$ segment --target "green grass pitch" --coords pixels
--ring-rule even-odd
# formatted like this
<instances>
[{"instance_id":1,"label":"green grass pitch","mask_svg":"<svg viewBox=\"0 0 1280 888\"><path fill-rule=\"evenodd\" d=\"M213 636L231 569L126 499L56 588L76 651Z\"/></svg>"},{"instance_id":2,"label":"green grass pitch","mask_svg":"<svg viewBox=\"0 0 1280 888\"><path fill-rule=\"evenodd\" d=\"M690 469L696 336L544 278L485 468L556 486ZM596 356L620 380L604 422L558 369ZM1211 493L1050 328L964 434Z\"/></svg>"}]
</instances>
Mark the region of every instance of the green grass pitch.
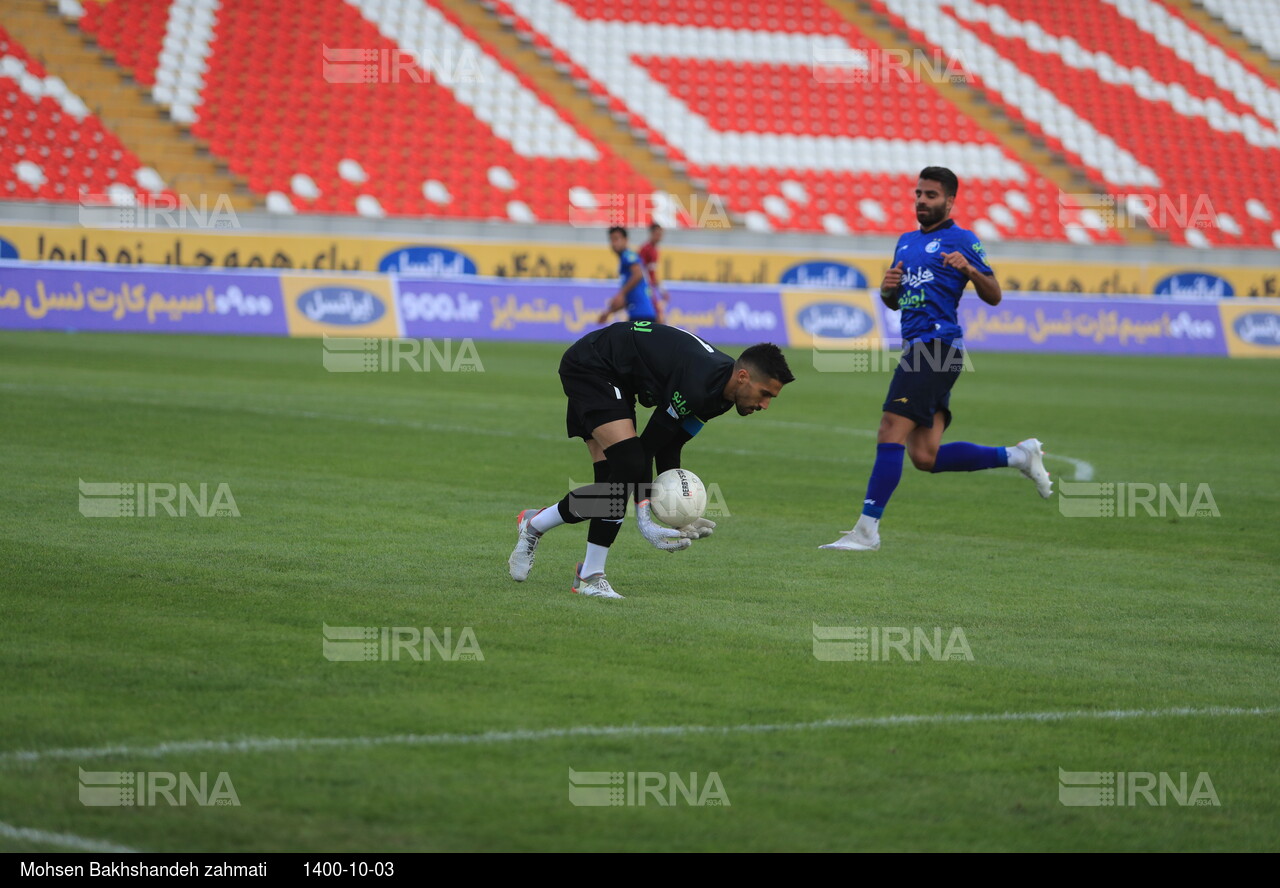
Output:
<instances>
[{"instance_id":1,"label":"green grass pitch","mask_svg":"<svg viewBox=\"0 0 1280 888\"><path fill-rule=\"evenodd\" d=\"M519 508L548 505L591 473L583 445L563 439L564 402L555 369L563 346L478 342L484 372L325 373L319 341L238 338L0 333L0 694L0 850L52 849L23 828L147 850L1280 850L1280 666L1276 518L1280 497L1280 362L980 353L954 393L956 421L946 439L1008 445L1033 434L1045 440L1056 479L1089 462L1098 481L1208 484L1221 517L1066 518L1012 470L932 476L908 468L882 524L883 549L870 555L817 550L851 526L860 506L888 373L816 373L807 351L788 352L798 379L763 415L717 418L685 450L685 466L720 488L729 513L713 536L676 555L652 550L627 521L608 565L623 602L582 599L568 592L586 529L561 527L544 538L530 581L516 585L505 571ZM78 481L228 485L241 517L90 519L78 511ZM84 807L78 799L78 770L229 774L239 806ZM484 660L331 662L321 654L323 626L471 628ZM812 626L962 628L973 660L822 662L813 654ZM1220 805L1063 806L1058 770L1209 775ZM729 805L574 806L568 771L717 775ZM1124 718L964 721L962 715L1178 710L1195 712ZM672 727L668 732L575 730L604 727ZM268 742L336 737L331 745Z\"/></svg>"}]
</instances>

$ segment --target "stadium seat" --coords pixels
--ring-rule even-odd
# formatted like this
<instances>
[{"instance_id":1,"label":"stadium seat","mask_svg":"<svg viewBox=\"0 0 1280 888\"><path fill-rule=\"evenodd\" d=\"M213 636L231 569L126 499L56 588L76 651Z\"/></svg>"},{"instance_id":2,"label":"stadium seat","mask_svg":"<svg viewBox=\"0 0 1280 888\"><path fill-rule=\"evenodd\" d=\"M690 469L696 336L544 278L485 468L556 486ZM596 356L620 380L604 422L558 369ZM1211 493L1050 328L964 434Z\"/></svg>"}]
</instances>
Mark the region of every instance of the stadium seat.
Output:
<instances>
[{"instance_id":1,"label":"stadium seat","mask_svg":"<svg viewBox=\"0 0 1280 888\"><path fill-rule=\"evenodd\" d=\"M1048 0L873 0L873 4L920 42L964 57L987 97L1089 176L1106 206L1126 206L1176 243L1197 246L1270 246L1276 226L1271 217L1280 207L1280 180L1260 172L1280 167L1280 86L1165 5L1127 0L1085 0L1067 5ZM1259 44L1270 31L1243 12L1236 22L1257 31Z\"/></svg>"},{"instance_id":2,"label":"stadium seat","mask_svg":"<svg viewBox=\"0 0 1280 888\"><path fill-rule=\"evenodd\" d=\"M198 135L260 194L278 193L268 206L283 212L323 212L508 219L511 213L560 223L570 220L569 187L576 184L596 192L652 193L654 186L555 107L553 101L502 59L491 46L441 6L422 0L283 0L275 4L232 4L206 0L120 0L107 4L89 4L79 23L152 89L152 95ZM320 195L313 198L296 194L290 183L298 173L310 176ZM339 167L346 161L356 162L366 175L360 183L344 181ZM308 39L278 42L264 53L261 34L306 34ZM511 187L492 186L487 171L497 165L511 172ZM455 195L448 201L433 200L422 193L428 179Z\"/></svg>"},{"instance_id":3,"label":"stadium seat","mask_svg":"<svg viewBox=\"0 0 1280 888\"><path fill-rule=\"evenodd\" d=\"M60 79L50 76L5 29L0 30L0 198L128 206L158 195L176 199L154 170L144 166Z\"/></svg>"},{"instance_id":4,"label":"stadium seat","mask_svg":"<svg viewBox=\"0 0 1280 888\"><path fill-rule=\"evenodd\" d=\"M1057 188L1004 149L997 140L941 98L931 85L900 75L870 40L819 0L789 3L661 2L639 4L602 0L549 4L528 0L494 0L502 15L572 69L590 91L633 116L654 142L759 230L813 230L837 233L891 233L911 224L911 191L921 167L940 163L954 167L966 184L961 219L987 228L992 238L1065 239L1056 214L1049 220L980 197L1014 191L1035 207L1037 195L1056 196ZM843 196L855 194L888 211L864 215Z\"/></svg>"},{"instance_id":5,"label":"stadium seat","mask_svg":"<svg viewBox=\"0 0 1280 888\"><path fill-rule=\"evenodd\" d=\"M490 0L484 5L606 111L756 229L891 234L911 224L910 193L920 167L950 165L962 178L959 218L989 239L1119 242L1118 226L1137 214L1176 244L1271 247L1279 237L1280 181L1265 173L1280 166L1280 86L1168 3L1130 0L868 0L867 6L928 51L909 68L821 0L754 2L743 0ZM175 119L190 126L276 212L570 221L578 211L570 194L649 194L653 183L555 105L555 101L438 0L286 0L264 5L195 0L62 1L57 6L137 78ZM79 190L121 182L145 192L162 188L63 85L6 38L3 53L4 198L72 200ZM1012 120L1065 159L1097 194L1066 195L926 81L960 75ZM1280 35L1271 0L1205 0L1204 8L1275 58ZM263 35L302 35L263 48Z\"/></svg>"}]
</instances>

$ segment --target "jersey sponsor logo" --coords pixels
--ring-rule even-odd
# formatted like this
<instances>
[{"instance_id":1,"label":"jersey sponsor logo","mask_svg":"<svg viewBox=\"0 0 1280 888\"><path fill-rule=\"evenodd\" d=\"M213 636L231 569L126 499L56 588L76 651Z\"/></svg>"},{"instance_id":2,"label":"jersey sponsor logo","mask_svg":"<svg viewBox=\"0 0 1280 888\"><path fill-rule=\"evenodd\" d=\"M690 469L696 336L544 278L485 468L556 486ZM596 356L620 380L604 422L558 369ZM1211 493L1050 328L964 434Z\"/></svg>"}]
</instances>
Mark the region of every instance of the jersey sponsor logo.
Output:
<instances>
[{"instance_id":1,"label":"jersey sponsor logo","mask_svg":"<svg viewBox=\"0 0 1280 888\"><path fill-rule=\"evenodd\" d=\"M1216 299L1234 297L1236 292L1228 281L1217 275L1209 272L1190 270L1173 273L1159 280L1153 289L1154 295L1180 299Z\"/></svg>"},{"instance_id":2,"label":"jersey sponsor logo","mask_svg":"<svg viewBox=\"0 0 1280 888\"><path fill-rule=\"evenodd\" d=\"M385 316L386 308L382 299L370 292L354 286L346 287L330 286L314 288L303 292L296 298L296 306L306 318L312 321L341 325L356 326L374 322Z\"/></svg>"},{"instance_id":3,"label":"jersey sponsor logo","mask_svg":"<svg viewBox=\"0 0 1280 888\"><path fill-rule=\"evenodd\" d=\"M986 260L985 251L980 242L976 241L971 246L972 250L981 258L985 261Z\"/></svg>"},{"instance_id":4,"label":"jersey sponsor logo","mask_svg":"<svg viewBox=\"0 0 1280 888\"><path fill-rule=\"evenodd\" d=\"M809 287L844 289L858 289L867 287L867 278L859 269L846 263L830 261L811 261L794 264L783 271L778 279L781 284Z\"/></svg>"},{"instance_id":5,"label":"jersey sponsor logo","mask_svg":"<svg viewBox=\"0 0 1280 888\"><path fill-rule=\"evenodd\" d=\"M429 275L439 277L452 277L477 274L477 266L474 260L464 253L446 247L434 246L415 246L394 250L383 256L378 265L379 272L394 272L405 275Z\"/></svg>"},{"instance_id":6,"label":"jersey sponsor logo","mask_svg":"<svg viewBox=\"0 0 1280 888\"><path fill-rule=\"evenodd\" d=\"M941 243L940 239L935 239L928 244L925 248L926 253L932 254L938 252L941 248Z\"/></svg>"},{"instance_id":7,"label":"jersey sponsor logo","mask_svg":"<svg viewBox=\"0 0 1280 888\"><path fill-rule=\"evenodd\" d=\"M672 405L681 417L687 416L689 413L688 401L677 391L672 394Z\"/></svg>"},{"instance_id":8,"label":"jersey sponsor logo","mask_svg":"<svg viewBox=\"0 0 1280 888\"><path fill-rule=\"evenodd\" d=\"M0 238L0 259L15 259L19 258L19 254L15 245L5 239Z\"/></svg>"},{"instance_id":9,"label":"jersey sponsor logo","mask_svg":"<svg viewBox=\"0 0 1280 888\"><path fill-rule=\"evenodd\" d=\"M928 268L922 268L912 271L907 268L901 280L901 286L908 288L916 288L933 281L935 277L932 271Z\"/></svg>"},{"instance_id":10,"label":"jersey sponsor logo","mask_svg":"<svg viewBox=\"0 0 1280 888\"><path fill-rule=\"evenodd\" d=\"M796 319L801 329L814 336L833 338L855 338L867 335L874 329L874 321L870 314L855 306L835 302L810 304L796 314Z\"/></svg>"},{"instance_id":11,"label":"jersey sponsor logo","mask_svg":"<svg viewBox=\"0 0 1280 888\"><path fill-rule=\"evenodd\" d=\"M1236 334L1243 342L1253 345L1273 347L1280 347L1280 315L1262 312L1254 312L1241 315L1234 320L1233 327Z\"/></svg>"}]
</instances>

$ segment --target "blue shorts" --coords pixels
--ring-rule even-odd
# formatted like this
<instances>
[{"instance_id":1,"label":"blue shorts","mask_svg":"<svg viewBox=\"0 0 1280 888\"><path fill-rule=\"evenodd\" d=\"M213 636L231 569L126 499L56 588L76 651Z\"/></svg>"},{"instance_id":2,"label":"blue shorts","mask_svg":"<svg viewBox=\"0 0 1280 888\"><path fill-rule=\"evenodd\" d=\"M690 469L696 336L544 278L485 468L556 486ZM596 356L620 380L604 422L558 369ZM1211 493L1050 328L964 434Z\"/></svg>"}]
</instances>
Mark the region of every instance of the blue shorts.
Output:
<instances>
[{"instance_id":1,"label":"blue shorts","mask_svg":"<svg viewBox=\"0 0 1280 888\"><path fill-rule=\"evenodd\" d=\"M925 342L908 342L905 346L882 409L887 412L903 416L926 428L932 428L935 414L941 411L943 415L944 429L952 419L949 403L951 390L962 371L964 361L962 343L936 339Z\"/></svg>"}]
</instances>

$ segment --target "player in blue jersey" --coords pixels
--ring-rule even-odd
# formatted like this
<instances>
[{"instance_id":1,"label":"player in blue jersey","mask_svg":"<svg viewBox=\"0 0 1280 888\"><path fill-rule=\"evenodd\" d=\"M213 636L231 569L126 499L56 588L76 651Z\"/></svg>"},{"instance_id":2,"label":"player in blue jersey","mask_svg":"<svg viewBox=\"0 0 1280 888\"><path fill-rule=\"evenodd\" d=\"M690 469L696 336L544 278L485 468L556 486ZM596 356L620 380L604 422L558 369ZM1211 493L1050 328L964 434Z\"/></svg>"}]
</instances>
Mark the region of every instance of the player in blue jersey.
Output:
<instances>
[{"instance_id":1,"label":"player in blue jersey","mask_svg":"<svg viewBox=\"0 0 1280 888\"><path fill-rule=\"evenodd\" d=\"M952 170L930 166L920 173L915 192L916 213L920 228L902 235L896 244L892 267L882 281L880 297L890 310L901 309L902 355L885 399L877 440L877 453L860 516L854 528L824 549L871 551L880 547L879 525L886 505L902 475L904 452L917 469L934 473L1013 467L1035 483L1039 496L1050 498L1053 486L1043 464L1042 443L1033 437L1009 447L992 447L963 442L941 444L942 435L951 421L950 392L963 367L964 353L957 305L969 282L983 301L995 307L1002 299L1001 289L977 237L950 219L959 184Z\"/></svg>"},{"instance_id":2,"label":"player in blue jersey","mask_svg":"<svg viewBox=\"0 0 1280 888\"><path fill-rule=\"evenodd\" d=\"M612 298L598 318L599 323L606 324L612 314L625 308L631 321L644 320L662 323L662 312L650 288L643 263L637 254L627 246L628 235L625 228L616 226L609 229L610 246L619 257L619 271L621 287Z\"/></svg>"}]
</instances>

